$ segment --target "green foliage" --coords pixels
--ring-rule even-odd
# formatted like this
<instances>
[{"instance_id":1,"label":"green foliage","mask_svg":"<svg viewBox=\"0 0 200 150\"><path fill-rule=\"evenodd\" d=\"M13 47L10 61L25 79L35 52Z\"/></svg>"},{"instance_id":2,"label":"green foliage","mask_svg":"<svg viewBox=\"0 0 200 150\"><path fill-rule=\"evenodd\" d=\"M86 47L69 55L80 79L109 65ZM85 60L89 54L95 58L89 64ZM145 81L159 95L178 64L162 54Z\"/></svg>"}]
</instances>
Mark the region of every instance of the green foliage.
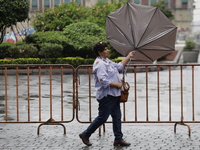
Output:
<instances>
[{"instance_id":1,"label":"green foliage","mask_svg":"<svg viewBox=\"0 0 200 150\"><path fill-rule=\"evenodd\" d=\"M0 64L70 64L75 67L76 67L80 65L89 64L93 64L94 60L95 59L84 59L80 57L67 57L65 58L41 58L43 59L37 58L19 58L11 60L4 59L0 59Z\"/></svg>"},{"instance_id":2,"label":"green foliage","mask_svg":"<svg viewBox=\"0 0 200 150\"><path fill-rule=\"evenodd\" d=\"M39 45L37 44L48 43L63 44L64 44L63 42L68 39L63 35L63 32L57 31L49 31L47 32L37 32L33 34L28 35L25 40L26 43L33 43Z\"/></svg>"},{"instance_id":3,"label":"green foliage","mask_svg":"<svg viewBox=\"0 0 200 150\"><path fill-rule=\"evenodd\" d=\"M151 6L157 7L163 12L168 19L173 20L174 19L174 15L173 15L171 10L167 9L165 9L165 1L160 1L156 3L151 4L153 5Z\"/></svg>"},{"instance_id":4,"label":"green foliage","mask_svg":"<svg viewBox=\"0 0 200 150\"><path fill-rule=\"evenodd\" d=\"M17 58L19 59L14 59L10 61L14 64L40 64L40 59L38 58Z\"/></svg>"},{"instance_id":5,"label":"green foliage","mask_svg":"<svg viewBox=\"0 0 200 150\"><path fill-rule=\"evenodd\" d=\"M11 57L10 54L9 50L7 49L15 44L11 43L4 42L0 44L0 59L2 59L6 57Z\"/></svg>"},{"instance_id":6,"label":"green foliage","mask_svg":"<svg viewBox=\"0 0 200 150\"><path fill-rule=\"evenodd\" d=\"M0 59L0 64L12 64L12 60L2 59Z\"/></svg>"},{"instance_id":7,"label":"green foliage","mask_svg":"<svg viewBox=\"0 0 200 150\"><path fill-rule=\"evenodd\" d=\"M92 64L94 63L95 59L93 58L87 58L89 59L84 59L84 63L85 65Z\"/></svg>"},{"instance_id":8,"label":"green foliage","mask_svg":"<svg viewBox=\"0 0 200 150\"><path fill-rule=\"evenodd\" d=\"M29 6L29 0L0 0L0 27L1 37L0 44L3 40L4 35L3 33L7 27L10 27L12 25L16 25L17 22L21 22L26 20L27 18L28 20Z\"/></svg>"},{"instance_id":9,"label":"green foliage","mask_svg":"<svg viewBox=\"0 0 200 150\"><path fill-rule=\"evenodd\" d=\"M10 57L15 58L32 58L37 57L37 53L38 49L36 47L35 48L33 44L20 44L22 45L13 44L12 46L8 48L9 54L10 52Z\"/></svg>"},{"instance_id":10,"label":"green foliage","mask_svg":"<svg viewBox=\"0 0 200 150\"><path fill-rule=\"evenodd\" d=\"M188 39L190 40L186 40L186 45L182 48L185 50L190 50L194 49L196 44L195 43L192 39Z\"/></svg>"},{"instance_id":11,"label":"green foliage","mask_svg":"<svg viewBox=\"0 0 200 150\"><path fill-rule=\"evenodd\" d=\"M116 59L111 59L112 61L118 63L122 61L124 59L118 58L114 58Z\"/></svg>"},{"instance_id":12,"label":"green foliage","mask_svg":"<svg viewBox=\"0 0 200 150\"><path fill-rule=\"evenodd\" d=\"M37 32L35 33L27 36L25 40L27 44L28 43L31 43L36 44L40 52L40 47L39 45L43 43L47 43L58 44L63 46L62 56L65 57L70 57L68 56L74 57L79 56L85 58L94 58L96 57L93 52L93 47L94 43L101 40L107 42L108 46L111 51L111 53L115 54L116 52L107 41L106 36L105 30L101 28L97 25L93 23L87 22L82 22L78 23L74 23L64 28L64 31L57 31ZM112 55L110 56L114 56L116 55Z\"/></svg>"},{"instance_id":13,"label":"green foliage","mask_svg":"<svg viewBox=\"0 0 200 150\"><path fill-rule=\"evenodd\" d=\"M25 42L21 41L16 41L18 42L14 44L19 45L27 44Z\"/></svg>"},{"instance_id":14,"label":"green foliage","mask_svg":"<svg viewBox=\"0 0 200 150\"><path fill-rule=\"evenodd\" d=\"M172 53L165 55L161 57L158 59L156 60L161 61L167 58L167 56L171 54Z\"/></svg>"},{"instance_id":15,"label":"green foliage","mask_svg":"<svg viewBox=\"0 0 200 150\"><path fill-rule=\"evenodd\" d=\"M76 67L80 65L91 65L93 64L95 59L93 58L86 59L79 57L67 57L65 58L40 58L42 59L38 58L19 58L11 60L4 59L0 59L0 64L70 64L74 67ZM114 59L111 60L117 63L122 61L122 59L118 58Z\"/></svg>"},{"instance_id":16,"label":"green foliage","mask_svg":"<svg viewBox=\"0 0 200 150\"><path fill-rule=\"evenodd\" d=\"M27 36L25 40L28 43L33 43L37 45L38 49L40 49L40 44L47 43L58 44L63 46L63 51L62 53L63 57L72 56L76 55L74 54L75 50L73 44L72 46L70 42L69 44L69 39L65 36L63 32L59 31L48 31L46 32L37 32L33 34Z\"/></svg>"},{"instance_id":17,"label":"green foliage","mask_svg":"<svg viewBox=\"0 0 200 150\"><path fill-rule=\"evenodd\" d=\"M51 9L45 9L42 13L38 13L35 15L35 19L32 21L33 25L37 32L38 31L62 31L64 27L72 23L83 21L87 16L87 14L88 8L81 5L78 5L74 2L69 3L71 4L65 4L65 3L57 5L57 6Z\"/></svg>"},{"instance_id":18,"label":"green foliage","mask_svg":"<svg viewBox=\"0 0 200 150\"><path fill-rule=\"evenodd\" d=\"M19 58L10 60L4 59L0 59L0 64L41 64L41 60L38 58Z\"/></svg>"},{"instance_id":19,"label":"green foliage","mask_svg":"<svg viewBox=\"0 0 200 150\"><path fill-rule=\"evenodd\" d=\"M94 53L93 52L93 47L94 43L101 40L107 42L105 30L101 28L97 25L93 23L87 22L81 22L79 23L75 23L65 27L63 32L64 34L67 38L70 45L73 45L74 53L75 54L71 56L79 56L85 58L89 57L90 58L94 58L96 57Z\"/></svg>"},{"instance_id":20,"label":"green foliage","mask_svg":"<svg viewBox=\"0 0 200 150\"><path fill-rule=\"evenodd\" d=\"M57 58L62 56L63 46L61 45L49 43L43 43L45 44L41 44L39 45L40 49L39 53L38 54L40 58Z\"/></svg>"},{"instance_id":21,"label":"green foliage","mask_svg":"<svg viewBox=\"0 0 200 150\"><path fill-rule=\"evenodd\" d=\"M126 0L122 0L124 1L116 2L111 2L111 5L110 3L101 1L92 7L85 7L81 5L77 5L74 1L69 4L65 4L65 3L57 5L57 6L51 9L45 9L42 13L38 13L35 15L35 19L32 20L33 25L37 32L38 31L63 31L64 27L71 24L71 23L75 23L82 22L87 20L87 21L95 23L101 27L105 28L106 24L106 19L107 15L114 11L123 5L128 1Z\"/></svg>"},{"instance_id":22,"label":"green foliage","mask_svg":"<svg viewBox=\"0 0 200 150\"><path fill-rule=\"evenodd\" d=\"M43 31L41 32L37 32L33 35L29 35L26 39L26 43L33 43L38 45L42 43L52 43L59 44L63 46L63 57L69 57L79 56L85 58L94 58L95 56L92 50L94 43L100 40L104 41L108 43L108 48L110 52L109 58L116 58L122 55L117 52L117 51L113 49L111 45L107 41L105 32L106 22L107 15L116 10L125 4L129 0L121 0L118 2L113 0L109 3L101 0L98 3L91 7L80 6L73 2L69 4L59 4L54 8L50 9L46 9L41 13L36 14L34 20L32 21L36 31ZM173 16L170 10L165 10L165 3L162 1L152 5L160 8L163 13L172 20ZM48 30L50 32L44 32Z\"/></svg>"},{"instance_id":23,"label":"green foliage","mask_svg":"<svg viewBox=\"0 0 200 150\"><path fill-rule=\"evenodd\" d=\"M59 64L70 64L75 67L79 66L80 65L84 64L84 59L80 57L69 57L65 58L58 58L56 62L54 63Z\"/></svg>"}]
</instances>

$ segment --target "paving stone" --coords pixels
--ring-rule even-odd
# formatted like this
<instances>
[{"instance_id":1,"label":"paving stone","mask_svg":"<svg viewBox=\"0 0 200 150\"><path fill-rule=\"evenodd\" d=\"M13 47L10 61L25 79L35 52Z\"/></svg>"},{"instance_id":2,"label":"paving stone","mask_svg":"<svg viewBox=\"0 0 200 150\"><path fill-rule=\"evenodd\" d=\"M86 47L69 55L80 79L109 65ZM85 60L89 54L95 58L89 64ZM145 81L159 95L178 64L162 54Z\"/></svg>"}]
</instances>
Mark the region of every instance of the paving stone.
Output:
<instances>
[{"instance_id":1,"label":"paving stone","mask_svg":"<svg viewBox=\"0 0 200 150\"><path fill-rule=\"evenodd\" d=\"M106 124L106 132L99 136L98 134L98 130L91 136L90 140L93 145L90 147L84 145L78 135L90 124L81 124L73 121L70 124L74 125L69 127L67 123L63 125L68 126L67 133L68 134L64 136L62 128L58 128L57 126L45 126L43 127L39 136L37 134L37 128L38 124L4 124L0 133L0 140L1 138L0 146L0 150L52 150L60 150L64 149L71 150L106 150L153 150L200 150L200 126L197 124L189 124L192 128L192 133L189 139L187 131L178 131L174 135L173 128L173 124L166 124L168 125L161 124L157 125L148 124L144 126L137 124L122 124L123 128L124 139L132 145L128 147L117 147L113 146L114 136L112 130L112 124Z\"/></svg>"}]
</instances>

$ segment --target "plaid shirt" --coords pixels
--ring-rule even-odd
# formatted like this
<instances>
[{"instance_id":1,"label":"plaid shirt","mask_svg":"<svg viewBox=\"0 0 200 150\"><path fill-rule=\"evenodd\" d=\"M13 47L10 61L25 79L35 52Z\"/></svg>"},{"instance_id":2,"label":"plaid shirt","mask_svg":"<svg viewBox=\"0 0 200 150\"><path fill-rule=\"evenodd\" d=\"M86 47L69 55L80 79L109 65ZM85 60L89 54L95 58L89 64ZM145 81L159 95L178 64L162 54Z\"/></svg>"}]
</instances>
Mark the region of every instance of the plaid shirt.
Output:
<instances>
[{"instance_id":1,"label":"plaid shirt","mask_svg":"<svg viewBox=\"0 0 200 150\"><path fill-rule=\"evenodd\" d=\"M110 86L111 81L112 82L114 82L118 83L120 79L120 76L118 71L124 70L124 67L122 63L115 63L108 59L109 58L104 59L104 58L97 57L93 65L93 73L95 84L96 92L96 96L97 100L99 100L103 98L103 97L108 95L115 96L120 96L121 94L121 89L120 89L116 87ZM118 75L118 79L117 77Z\"/></svg>"}]
</instances>

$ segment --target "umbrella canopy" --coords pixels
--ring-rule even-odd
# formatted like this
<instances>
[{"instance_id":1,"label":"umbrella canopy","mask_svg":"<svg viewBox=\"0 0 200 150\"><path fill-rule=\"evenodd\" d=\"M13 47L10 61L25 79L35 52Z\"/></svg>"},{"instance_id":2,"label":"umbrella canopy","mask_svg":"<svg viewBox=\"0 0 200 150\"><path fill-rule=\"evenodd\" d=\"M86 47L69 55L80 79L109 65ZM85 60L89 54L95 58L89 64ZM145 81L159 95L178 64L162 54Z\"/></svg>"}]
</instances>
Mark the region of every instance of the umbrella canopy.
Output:
<instances>
[{"instance_id":1,"label":"umbrella canopy","mask_svg":"<svg viewBox=\"0 0 200 150\"><path fill-rule=\"evenodd\" d=\"M177 27L161 12L159 8L150 6L140 5L131 3L127 3L121 7L107 16L106 25L106 35L107 39L114 49L124 56L126 56L132 51L136 51L135 57L132 60L136 60L148 62L152 62L165 55L171 53L174 49L175 44L176 34Z\"/></svg>"}]
</instances>

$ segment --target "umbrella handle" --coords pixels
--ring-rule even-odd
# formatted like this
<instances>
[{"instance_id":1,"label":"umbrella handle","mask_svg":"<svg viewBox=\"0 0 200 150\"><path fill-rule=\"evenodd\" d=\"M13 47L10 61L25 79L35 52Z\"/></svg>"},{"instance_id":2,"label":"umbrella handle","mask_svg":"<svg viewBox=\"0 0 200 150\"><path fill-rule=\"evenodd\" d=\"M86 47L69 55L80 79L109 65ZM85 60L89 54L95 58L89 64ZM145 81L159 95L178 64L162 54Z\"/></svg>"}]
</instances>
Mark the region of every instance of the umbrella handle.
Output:
<instances>
[{"instance_id":1,"label":"umbrella handle","mask_svg":"<svg viewBox=\"0 0 200 150\"><path fill-rule=\"evenodd\" d=\"M126 68L125 73L126 75L126 72L132 59L133 58L133 54L129 61ZM124 76L123 77L124 79Z\"/></svg>"}]
</instances>

